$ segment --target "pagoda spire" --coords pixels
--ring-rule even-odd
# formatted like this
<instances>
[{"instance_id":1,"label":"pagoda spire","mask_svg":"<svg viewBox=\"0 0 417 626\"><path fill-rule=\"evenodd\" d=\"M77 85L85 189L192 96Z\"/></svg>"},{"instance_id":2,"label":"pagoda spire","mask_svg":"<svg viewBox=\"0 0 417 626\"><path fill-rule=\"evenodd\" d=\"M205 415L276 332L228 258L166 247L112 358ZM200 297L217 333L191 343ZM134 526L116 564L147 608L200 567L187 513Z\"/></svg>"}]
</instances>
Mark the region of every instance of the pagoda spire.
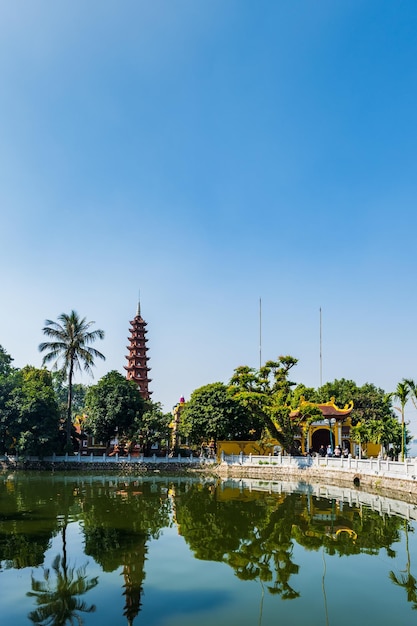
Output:
<instances>
[{"instance_id":1,"label":"pagoda spire","mask_svg":"<svg viewBox=\"0 0 417 626\"><path fill-rule=\"evenodd\" d=\"M138 294L138 298L137 311L136 316L139 317L141 316L141 312L140 297L140 288Z\"/></svg>"},{"instance_id":2,"label":"pagoda spire","mask_svg":"<svg viewBox=\"0 0 417 626\"><path fill-rule=\"evenodd\" d=\"M141 315L140 300L138 302L136 317L130 323L130 335L128 338L129 344L127 348L129 352L126 358L129 364L123 367L127 370L126 377L129 380L133 380L138 385L138 389L143 399L150 400L149 382L152 380L147 376L150 369L148 366L148 355L147 340L146 336L147 332L146 328L147 324Z\"/></svg>"}]
</instances>

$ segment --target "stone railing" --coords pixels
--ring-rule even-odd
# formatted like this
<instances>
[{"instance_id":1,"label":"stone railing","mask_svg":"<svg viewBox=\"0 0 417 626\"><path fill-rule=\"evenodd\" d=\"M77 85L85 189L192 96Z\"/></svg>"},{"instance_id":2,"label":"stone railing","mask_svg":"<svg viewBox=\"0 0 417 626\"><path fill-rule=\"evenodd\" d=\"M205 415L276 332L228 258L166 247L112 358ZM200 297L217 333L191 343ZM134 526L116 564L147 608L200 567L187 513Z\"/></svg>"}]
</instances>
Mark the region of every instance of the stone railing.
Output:
<instances>
[{"instance_id":1,"label":"stone railing","mask_svg":"<svg viewBox=\"0 0 417 626\"><path fill-rule=\"evenodd\" d=\"M60 456L53 454L54 455L41 457L35 456L27 456L21 457L10 455L0 455L0 462L5 462L12 465L23 462L36 462L40 461L48 463L65 463L92 464L105 463L110 465L123 463L134 464L148 464L153 465L162 464L202 466L203 465L212 465L217 463L217 459L190 455L191 456L172 456L168 455L164 456L158 456L154 455L147 457L142 454L138 455L120 455L116 454L111 456L105 454L99 455L84 455L78 454L74 455L68 454Z\"/></svg>"},{"instance_id":2,"label":"stone railing","mask_svg":"<svg viewBox=\"0 0 417 626\"><path fill-rule=\"evenodd\" d=\"M298 456L280 455L275 456L271 455L264 456L258 455L226 455L222 453L221 458L221 463L227 465L242 466L250 468L272 467L286 467L296 469L319 469L344 472L352 472L376 476L383 476L408 480L417 480L417 458L407 459L403 462L380 459L381 458L359 459L350 456L346 458Z\"/></svg>"}]
</instances>

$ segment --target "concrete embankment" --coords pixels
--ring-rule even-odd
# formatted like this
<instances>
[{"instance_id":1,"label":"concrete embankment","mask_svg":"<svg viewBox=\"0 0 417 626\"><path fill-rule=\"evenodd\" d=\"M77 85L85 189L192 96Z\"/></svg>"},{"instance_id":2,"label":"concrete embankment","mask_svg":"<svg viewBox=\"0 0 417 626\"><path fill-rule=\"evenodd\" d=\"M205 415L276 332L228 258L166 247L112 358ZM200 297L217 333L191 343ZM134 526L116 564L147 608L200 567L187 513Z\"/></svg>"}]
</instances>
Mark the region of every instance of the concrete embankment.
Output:
<instances>
[{"instance_id":1,"label":"concrete embankment","mask_svg":"<svg viewBox=\"0 0 417 626\"><path fill-rule=\"evenodd\" d=\"M0 470L27 471L66 472L75 472L85 474L97 474L97 473L138 476L155 473L166 474L173 474L177 475L195 473L204 473L208 475L217 475L213 465L195 464L197 465L171 462L133 463L126 461L110 462L81 462L61 461L57 462L38 460L24 460L14 461L4 460L0 462Z\"/></svg>"},{"instance_id":2,"label":"concrete embankment","mask_svg":"<svg viewBox=\"0 0 417 626\"><path fill-rule=\"evenodd\" d=\"M247 478L268 481L296 481L316 484L352 487L391 498L402 500L417 505L417 480L410 478L391 477L362 471L356 469L339 471L330 467L320 467L316 466L300 468L295 466L269 465L259 465L255 466L225 463L215 464L204 464L199 463L189 464L170 462L151 462L131 463L127 461L121 461L111 463L105 462L86 462L27 460L11 461L6 459L0 462L0 468L4 471L16 471L75 472L85 474L109 473L120 475L139 476L143 475L162 474L188 475L197 474L213 478L226 479L230 478L237 479Z\"/></svg>"},{"instance_id":3,"label":"concrete embankment","mask_svg":"<svg viewBox=\"0 0 417 626\"><path fill-rule=\"evenodd\" d=\"M321 467L298 468L289 466L269 466L265 465L253 467L247 465L243 466L236 464L220 464L216 469L216 474L223 479L230 478L238 479L249 478L268 481L290 481L297 480L301 482L337 485L347 487L353 487L392 498L406 501L417 505L417 480L396 478L378 475L373 475L362 472L344 470L343 472Z\"/></svg>"}]
</instances>

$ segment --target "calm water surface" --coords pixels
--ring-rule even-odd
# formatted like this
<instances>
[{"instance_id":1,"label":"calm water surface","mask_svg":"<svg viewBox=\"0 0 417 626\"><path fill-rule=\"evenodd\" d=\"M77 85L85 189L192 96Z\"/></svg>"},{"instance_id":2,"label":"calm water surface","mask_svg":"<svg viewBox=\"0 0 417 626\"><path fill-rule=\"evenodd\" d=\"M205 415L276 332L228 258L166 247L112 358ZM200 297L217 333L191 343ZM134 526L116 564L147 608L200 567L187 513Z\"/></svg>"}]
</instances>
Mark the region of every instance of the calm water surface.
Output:
<instances>
[{"instance_id":1,"label":"calm water surface","mask_svg":"<svg viewBox=\"0 0 417 626\"><path fill-rule=\"evenodd\" d=\"M417 623L417 581L416 508L375 497L368 505L359 491L339 490L325 497L316 486L259 482L250 484L196 480L185 478L120 479L109 476L44 475L16 473L0 475L0 623L16 626L35 624L62 626L66 624L100 625L191 626L223 625L256 626L284 625L335 626L370 624L405 626Z\"/></svg>"}]
</instances>

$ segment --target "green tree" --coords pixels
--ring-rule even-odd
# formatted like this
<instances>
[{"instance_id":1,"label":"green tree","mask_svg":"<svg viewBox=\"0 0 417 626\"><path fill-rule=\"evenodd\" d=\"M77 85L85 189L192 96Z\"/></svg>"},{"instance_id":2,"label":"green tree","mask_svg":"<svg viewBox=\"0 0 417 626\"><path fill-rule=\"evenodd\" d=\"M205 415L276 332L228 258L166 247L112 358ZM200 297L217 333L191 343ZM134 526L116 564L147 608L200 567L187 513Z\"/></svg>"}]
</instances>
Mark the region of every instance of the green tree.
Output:
<instances>
[{"instance_id":1,"label":"green tree","mask_svg":"<svg viewBox=\"0 0 417 626\"><path fill-rule=\"evenodd\" d=\"M8 447L14 448L16 452L35 455L41 455L48 454L56 450L60 444L59 430L60 424L58 407L53 389L51 376L48 371L27 366L20 371L15 385L10 394L6 404L7 414L6 430Z\"/></svg>"},{"instance_id":2,"label":"green tree","mask_svg":"<svg viewBox=\"0 0 417 626\"><path fill-rule=\"evenodd\" d=\"M291 387L296 384L288 380L289 370L299 361L293 357L287 356L280 356L277 361L268 361L258 370L244 366L236 368L230 382L230 390L234 398L247 408L260 427L261 432L267 431L268 435L275 437L280 441L280 433L275 419L289 416L291 409L288 401L291 393Z\"/></svg>"},{"instance_id":3,"label":"green tree","mask_svg":"<svg viewBox=\"0 0 417 626\"><path fill-rule=\"evenodd\" d=\"M410 384L406 380L402 380L404 381L398 383L396 389L392 394L393 398L400 402L401 426L401 461L404 461L406 444L405 443L406 436L405 429L405 407L407 403L410 398L411 392Z\"/></svg>"},{"instance_id":4,"label":"green tree","mask_svg":"<svg viewBox=\"0 0 417 626\"><path fill-rule=\"evenodd\" d=\"M337 405L342 406L349 403L352 399L354 402L354 411L358 411L360 407L358 406L359 388L354 381L342 378L326 383L317 390L314 399L317 402L328 402L330 398L334 398Z\"/></svg>"},{"instance_id":5,"label":"green tree","mask_svg":"<svg viewBox=\"0 0 417 626\"><path fill-rule=\"evenodd\" d=\"M382 389L371 383L367 383L359 387L353 380L339 379L327 383L317 390L315 401L320 402L326 402L332 397L337 405L342 406L353 400L353 409L351 415L352 428L351 433L353 440L360 444L367 443L375 443L382 444L387 450L390 443L394 444L395 448L399 447L401 442L401 432L392 407L392 394L388 394Z\"/></svg>"},{"instance_id":6,"label":"green tree","mask_svg":"<svg viewBox=\"0 0 417 626\"><path fill-rule=\"evenodd\" d=\"M416 382L412 379L403 379L404 383L406 383L410 391L410 396L409 396L415 408L417 408L417 386Z\"/></svg>"},{"instance_id":7,"label":"green tree","mask_svg":"<svg viewBox=\"0 0 417 626\"><path fill-rule=\"evenodd\" d=\"M4 348L0 345L0 376L7 376L12 373L13 369L12 365L11 364L13 360L13 358L6 352Z\"/></svg>"},{"instance_id":8,"label":"green tree","mask_svg":"<svg viewBox=\"0 0 417 626\"><path fill-rule=\"evenodd\" d=\"M11 366L12 358L0 345L0 453L10 450L14 446L12 437L9 430L9 426L13 421L14 417L13 404L11 401L14 390L21 385L22 381L21 372Z\"/></svg>"},{"instance_id":9,"label":"green tree","mask_svg":"<svg viewBox=\"0 0 417 626\"><path fill-rule=\"evenodd\" d=\"M74 427L72 430L73 445L76 440L80 441L80 437L79 433L75 427L78 421L78 425L83 422L83 416L85 412L85 398L88 387L80 383L73 383L72 388L72 423ZM65 383L66 374L62 370L52 371L52 380L53 386L57 400L62 423L65 424L66 422L68 395L68 387Z\"/></svg>"},{"instance_id":10,"label":"green tree","mask_svg":"<svg viewBox=\"0 0 417 626\"><path fill-rule=\"evenodd\" d=\"M392 409L390 401L390 396L383 390L370 383L367 383L360 387L353 380L341 379L327 383L317 390L315 401L320 402L328 402L332 397L337 405L344 406L353 400L353 409L351 416L353 424L366 421L383 419L388 416L392 415Z\"/></svg>"},{"instance_id":11,"label":"green tree","mask_svg":"<svg viewBox=\"0 0 417 626\"><path fill-rule=\"evenodd\" d=\"M268 361L258 370L244 366L236 369L230 383L230 391L235 399L248 409L259 435L262 439L272 437L279 441L288 453L294 450L294 439L300 435L300 424L321 416L321 412L314 406L306 404L301 404L301 394L291 389L296 384L288 379L289 371L299 362L296 358L289 356L280 356L277 361ZM294 415L294 409L301 409Z\"/></svg>"},{"instance_id":12,"label":"green tree","mask_svg":"<svg viewBox=\"0 0 417 626\"><path fill-rule=\"evenodd\" d=\"M135 418L131 432L132 440L138 442L145 455L150 454L152 444L157 444L165 445L168 449L170 434L170 423L172 419L172 414L163 412L161 404L150 400L144 401L143 412Z\"/></svg>"},{"instance_id":13,"label":"green tree","mask_svg":"<svg viewBox=\"0 0 417 626\"><path fill-rule=\"evenodd\" d=\"M68 396L68 385L65 384L65 373L61 370L57 371L52 371L52 377L53 387L56 395L60 411L65 420L66 415ZM85 406L85 398L88 388L86 385L79 383L73 383L72 388L72 416L83 413Z\"/></svg>"},{"instance_id":14,"label":"green tree","mask_svg":"<svg viewBox=\"0 0 417 626\"><path fill-rule=\"evenodd\" d=\"M85 424L85 431L91 433L99 440L108 444L117 431L120 437L130 437L135 425L144 412L144 402L134 381L128 380L114 369L101 378L97 384L90 387L87 392L85 401L86 405L87 418Z\"/></svg>"},{"instance_id":15,"label":"green tree","mask_svg":"<svg viewBox=\"0 0 417 626\"><path fill-rule=\"evenodd\" d=\"M85 318L81 318L74 310L69 314L62 313L58 318L58 322L46 319L43 333L52 340L44 342L39 345L40 352L46 352L43 358L43 365L53 362L54 368L58 370L58 363L62 365L61 369L66 375L68 382L67 413L66 420L66 440L67 448L71 448L72 414L73 390L73 378L76 371L84 369L87 373L91 374L95 358L105 359L103 354L91 346L96 340L104 338L104 331L100 329L90 330L91 326L96 322L87 322Z\"/></svg>"},{"instance_id":16,"label":"green tree","mask_svg":"<svg viewBox=\"0 0 417 626\"><path fill-rule=\"evenodd\" d=\"M191 444L201 444L204 440L235 439L239 440L248 438L252 423L249 412L238 400L233 398L225 385L219 381L199 388L193 392L182 413L180 430L183 435L187 437Z\"/></svg>"}]
</instances>

